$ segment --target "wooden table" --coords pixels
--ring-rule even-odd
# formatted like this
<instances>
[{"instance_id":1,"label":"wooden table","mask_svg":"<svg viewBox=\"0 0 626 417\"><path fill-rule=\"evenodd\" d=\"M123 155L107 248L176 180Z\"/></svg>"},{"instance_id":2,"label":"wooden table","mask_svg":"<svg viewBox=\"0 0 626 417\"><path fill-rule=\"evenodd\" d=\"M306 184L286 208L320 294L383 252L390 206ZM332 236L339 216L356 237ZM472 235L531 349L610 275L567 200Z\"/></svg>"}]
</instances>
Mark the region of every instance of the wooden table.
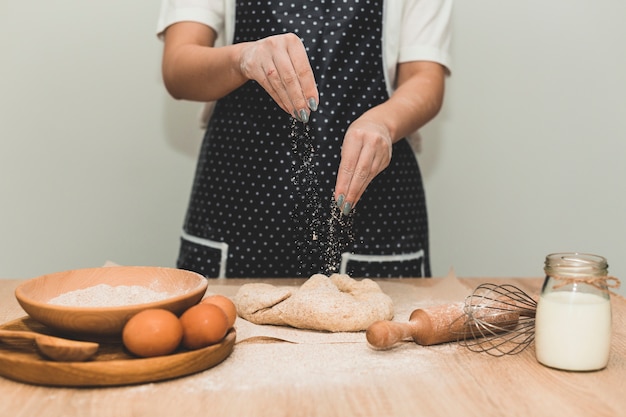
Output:
<instances>
[{"instance_id":1,"label":"wooden table","mask_svg":"<svg viewBox=\"0 0 626 417\"><path fill-rule=\"evenodd\" d=\"M220 365L200 373L168 381L131 386L92 389L57 388L29 385L0 378L0 416L62 416L66 417L111 416L231 416L261 417L300 416L517 416L626 416L626 397L623 385L626 378L626 298L612 295L614 333L609 366L601 371L582 373L554 370L538 364L532 347L517 355L498 358L466 350L455 343L428 347L406 342L389 351L375 351L366 345L365 336L360 342L321 344L276 342L268 343L238 343L230 357ZM0 280L0 324L25 315L12 294L21 280ZM472 287L482 282L510 282L536 295L540 279L466 279L459 280ZM398 281L422 289L432 286L436 279L403 279ZM236 287L247 281L229 280L226 285ZM302 282L289 280L287 286Z\"/></svg>"}]
</instances>

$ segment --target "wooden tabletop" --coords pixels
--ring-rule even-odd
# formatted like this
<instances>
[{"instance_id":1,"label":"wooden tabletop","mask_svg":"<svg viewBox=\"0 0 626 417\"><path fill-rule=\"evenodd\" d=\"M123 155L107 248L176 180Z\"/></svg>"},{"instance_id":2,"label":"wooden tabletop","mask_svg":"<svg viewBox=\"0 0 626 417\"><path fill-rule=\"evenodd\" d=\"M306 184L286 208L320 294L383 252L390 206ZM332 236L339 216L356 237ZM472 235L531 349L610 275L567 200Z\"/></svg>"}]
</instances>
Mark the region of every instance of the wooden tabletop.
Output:
<instances>
[{"instance_id":1,"label":"wooden tabletop","mask_svg":"<svg viewBox=\"0 0 626 417\"><path fill-rule=\"evenodd\" d=\"M467 350L455 343L426 347L407 341L388 351L375 351L367 345L365 337L346 342L318 343L252 340L238 341L230 357L217 366L199 373L163 382L107 388L57 388L25 384L0 377L0 416L62 416L66 417L183 416L275 417L320 416L527 416L626 416L626 396L622 385L626 376L626 299L615 294L612 298L613 318L613 335L610 361L606 369L593 372L568 372L547 368L536 362L533 346L518 354L499 358ZM22 317L25 313L15 301L14 290L23 280L0 280L0 324ZM530 293L537 293L541 280L528 278L504 279L465 278L459 280L470 288L484 282L511 283ZM381 284L399 282L425 295L439 282L435 279L380 280ZM219 285L231 296L245 280L228 280ZM297 285L303 281L289 280L279 282L285 285Z\"/></svg>"}]
</instances>

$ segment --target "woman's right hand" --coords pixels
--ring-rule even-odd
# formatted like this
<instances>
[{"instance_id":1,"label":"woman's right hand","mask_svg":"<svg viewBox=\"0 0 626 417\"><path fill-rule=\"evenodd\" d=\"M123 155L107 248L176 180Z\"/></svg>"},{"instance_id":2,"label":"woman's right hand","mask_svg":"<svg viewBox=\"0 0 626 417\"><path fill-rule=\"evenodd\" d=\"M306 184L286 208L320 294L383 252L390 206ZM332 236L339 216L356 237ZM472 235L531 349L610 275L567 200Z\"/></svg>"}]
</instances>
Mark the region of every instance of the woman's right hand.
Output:
<instances>
[{"instance_id":1,"label":"woman's right hand","mask_svg":"<svg viewBox=\"0 0 626 417\"><path fill-rule=\"evenodd\" d=\"M241 45L239 66L243 76L260 84L282 109L302 122L306 123L309 119L310 112L317 109L319 101L319 96L315 80L304 45L298 36L292 33L275 35Z\"/></svg>"},{"instance_id":2,"label":"woman's right hand","mask_svg":"<svg viewBox=\"0 0 626 417\"><path fill-rule=\"evenodd\" d=\"M256 80L285 112L303 122L307 122L311 111L316 111L319 101L319 96L314 77L305 48L299 37L292 33L275 35L255 41L239 43L222 47L215 47L217 33L210 27L200 23L183 21L169 26L164 33L163 76L166 88L173 98L207 102L220 99L249 80Z\"/></svg>"}]
</instances>

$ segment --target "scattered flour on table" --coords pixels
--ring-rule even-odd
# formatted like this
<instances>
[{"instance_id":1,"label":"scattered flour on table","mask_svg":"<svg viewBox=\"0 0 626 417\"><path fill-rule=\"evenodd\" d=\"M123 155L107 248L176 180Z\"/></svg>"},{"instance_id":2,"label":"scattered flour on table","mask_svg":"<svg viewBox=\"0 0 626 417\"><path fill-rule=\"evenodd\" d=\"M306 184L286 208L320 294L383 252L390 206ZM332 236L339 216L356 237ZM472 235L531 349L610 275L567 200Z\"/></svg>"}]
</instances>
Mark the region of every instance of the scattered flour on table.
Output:
<instances>
[{"instance_id":1,"label":"scattered flour on table","mask_svg":"<svg viewBox=\"0 0 626 417\"><path fill-rule=\"evenodd\" d=\"M459 352L463 353L456 344L446 344L427 347L423 347L411 342L403 343L389 351L377 351L368 347L365 342L356 343L306 344L282 343L271 343L238 344L229 357L220 364L203 372L185 377L185 384L176 388L187 393L210 392L240 392L266 390L272 392L287 386L315 391L340 386L350 386L354 387L372 385L377 381L386 380L391 375L418 380L435 372L443 361L449 361L452 356ZM361 333L361 338L365 340L365 335Z\"/></svg>"},{"instance_id":2,"label":"scattered flour on table","mask_svg":"<svg viewBox=\"0 0 626 417\"><path fill-rule=\"evenodd\" d=\"M110 307L149 303L163 300L174 296L181 295L183 291L173 292L164 292L156 291L146 287L138 285L124 286L126 285L113 286L106 284L100 284L94 286L64 293L48 301L49 304L64 306L95 307Z\"/></svg>"}]
</instances>

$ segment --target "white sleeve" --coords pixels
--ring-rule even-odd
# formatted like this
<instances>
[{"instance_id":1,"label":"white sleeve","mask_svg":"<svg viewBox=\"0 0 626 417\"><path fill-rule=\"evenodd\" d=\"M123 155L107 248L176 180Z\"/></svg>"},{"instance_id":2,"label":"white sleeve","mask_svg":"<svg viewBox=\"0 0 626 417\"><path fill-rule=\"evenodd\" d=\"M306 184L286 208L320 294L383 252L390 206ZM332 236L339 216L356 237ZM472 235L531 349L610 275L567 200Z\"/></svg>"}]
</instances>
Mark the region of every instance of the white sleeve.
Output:
<instances>
[{"instance_id":1,"label":"white sleeve","mask_svg":"<svg viewBox=\"0 0 626 417\"><path fill-rule=\"evenodd\" d=\"M405 62L421 60L438 62L450 70L450 56L451 28L452 0L416 0L407 2L402 18L398 62Z\"/></svg>"},{"instance_id":2,"label":"white sleeve","mask_svg":"<svg viewBox=\"0 0 626 417\"><path fill-rule=\"evenodd\" d=\"M225 19L224 4L224 0L162 0L161 5L160 13L157 25L157 36L162 40L163 33L167 27L175 23L185 21L190 21L204 24L214 29L218 33L218 38L224 34Z\"/></svg>"}]
</instances>

